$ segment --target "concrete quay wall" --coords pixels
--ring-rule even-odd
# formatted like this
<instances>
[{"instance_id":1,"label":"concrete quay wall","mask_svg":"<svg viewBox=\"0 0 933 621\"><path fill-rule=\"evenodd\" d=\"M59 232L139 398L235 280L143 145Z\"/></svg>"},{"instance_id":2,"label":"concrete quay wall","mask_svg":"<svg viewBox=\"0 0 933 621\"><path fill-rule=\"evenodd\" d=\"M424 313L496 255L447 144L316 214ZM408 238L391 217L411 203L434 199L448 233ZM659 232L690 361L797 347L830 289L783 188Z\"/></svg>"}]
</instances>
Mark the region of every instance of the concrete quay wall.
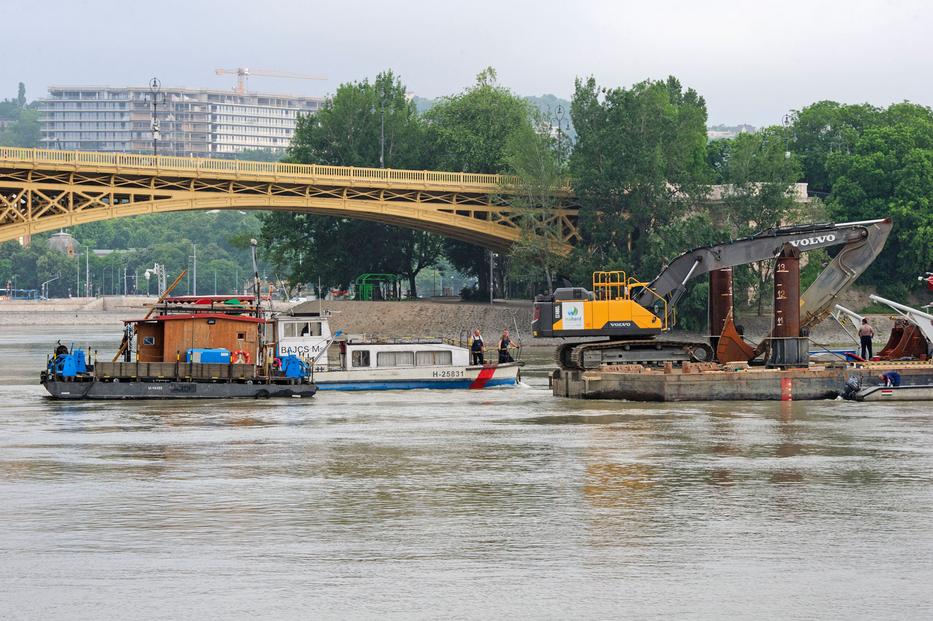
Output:
<instances>
[{"instance_id":1,"label":"concrete quay wall","mask_svg":"<svg viewBox=\"0 0 933 621\"><path fill-rule=\"evenodd\" d=\"M752 369L733 371L722 370L685 373L678 369L666 374L660 371L634 372L555 370L550 378L552 391L555 396L572 398L667 402L674 401L794 400L834 399L842 392L846 379L852 376L860 377L863 386L878 385L877 375L888 370L897 370L901 375L903 384L933 383L933 364L875 363L863 367L835 366L813 366L808 369Z\"/></svg>"}]
</instances>

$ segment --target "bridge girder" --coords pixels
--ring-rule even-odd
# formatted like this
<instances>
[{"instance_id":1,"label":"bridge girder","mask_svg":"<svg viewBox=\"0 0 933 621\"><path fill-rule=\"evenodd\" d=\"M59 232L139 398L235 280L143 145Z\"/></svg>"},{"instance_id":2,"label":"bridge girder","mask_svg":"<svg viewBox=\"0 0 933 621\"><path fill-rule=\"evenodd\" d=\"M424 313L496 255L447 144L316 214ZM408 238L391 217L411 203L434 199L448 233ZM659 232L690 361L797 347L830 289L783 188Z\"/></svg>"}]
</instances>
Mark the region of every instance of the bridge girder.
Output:
<instances>
[{"instance_id":1,"label":"bridge girder","mask_svg":"<svg viewBox=\"0 0 933 621\"><path fill-rule=\"evenodd\" d=\"M522 232L517 221L523 211L510 205L508 191L501 178L491 175L350 168L115 154L68 152L0 148L0 241L26 237L36 233L108 219L174 211L223 209L291 211L366 220L431 232L501 251L520 239ZM570 191L562 191L558 208L532 211L543 229L556 232L556 244L567 249L577 238L577 209Z\"/></svg>"}]
</instances>

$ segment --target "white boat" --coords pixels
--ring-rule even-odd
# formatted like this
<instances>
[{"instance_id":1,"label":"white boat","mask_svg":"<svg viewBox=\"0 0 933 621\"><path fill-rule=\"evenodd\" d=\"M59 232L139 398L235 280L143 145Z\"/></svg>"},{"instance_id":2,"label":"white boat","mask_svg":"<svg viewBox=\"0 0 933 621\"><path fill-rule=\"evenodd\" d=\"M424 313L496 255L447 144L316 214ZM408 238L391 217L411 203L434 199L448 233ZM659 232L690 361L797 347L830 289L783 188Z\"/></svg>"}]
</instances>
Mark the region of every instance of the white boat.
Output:
<instances>
[{"instance_id":1,"label":"white boat","mask_svg":"<svg viewBox=\"0 0 933 621\"><path fill-rule=\"evenodd\" d=\"M928 384L924 385L903 385L895 387L878 386L874 386L862 389L855 396L855 400L860 401L928 401L933 400L933 385Z\"/></svg>"},{"instance_id":2,"label":"white boat","mask_svg":"<svg viewBox=\"0 0 933 621\"><path fill-rule=\"evenodd\" d=\"M313 380L319 390L343 390L458 389L477 389L516 385L520 380L521 362L495 364L471 365L467 348L438 340L385 340L346 336L331 333L327 316L320 313L278 316L276 340L278 345L277 356L296 355L307 361L313 370Z\"/></svg>"}]
</instances>

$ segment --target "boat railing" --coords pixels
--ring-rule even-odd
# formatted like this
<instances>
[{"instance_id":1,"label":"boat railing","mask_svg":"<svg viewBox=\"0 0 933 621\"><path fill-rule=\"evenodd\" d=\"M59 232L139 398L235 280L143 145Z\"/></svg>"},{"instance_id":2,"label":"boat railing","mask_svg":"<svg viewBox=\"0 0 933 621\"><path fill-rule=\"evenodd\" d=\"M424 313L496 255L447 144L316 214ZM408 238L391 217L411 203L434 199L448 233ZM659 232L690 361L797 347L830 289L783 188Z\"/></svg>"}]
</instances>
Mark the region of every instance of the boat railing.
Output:
<instances>
[{"instance_id":1,"label":"boat railing","mask_svg":"<svg viewBox=\"0 0 933 621\"><path fill-rule=\"evenodd\" d=\"M441 338L409 337L386 337L364 334L362 335L356 335L345 342L350 345L435 345L440 344L457 345L452 340Z\"/></svg>"}]
</instances>

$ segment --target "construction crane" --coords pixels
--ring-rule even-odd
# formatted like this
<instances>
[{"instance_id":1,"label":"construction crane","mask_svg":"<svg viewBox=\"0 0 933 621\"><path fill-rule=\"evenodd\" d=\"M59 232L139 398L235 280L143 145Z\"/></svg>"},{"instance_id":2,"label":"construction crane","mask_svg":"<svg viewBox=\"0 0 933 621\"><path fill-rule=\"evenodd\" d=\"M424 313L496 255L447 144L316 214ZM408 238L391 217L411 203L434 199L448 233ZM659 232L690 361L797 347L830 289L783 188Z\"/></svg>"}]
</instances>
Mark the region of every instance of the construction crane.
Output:
<instances>
[{"instance_id":1,"label":"construction crane","mask_svg":"<svg viewBox=\"0 0 933 621\"><path fill-rule=\"evenodd\" d=\"M234 90L238 95L244 95L247 91L248 77L253 76L270 77L277 78L311 80L326 80L326 77L305 75L296 73L277 71L273 70L251 69L243 67L232 69L227 69L219 68L215 70L216 75L237 75L237 84Z\"/></svg>"}]
</instances>

